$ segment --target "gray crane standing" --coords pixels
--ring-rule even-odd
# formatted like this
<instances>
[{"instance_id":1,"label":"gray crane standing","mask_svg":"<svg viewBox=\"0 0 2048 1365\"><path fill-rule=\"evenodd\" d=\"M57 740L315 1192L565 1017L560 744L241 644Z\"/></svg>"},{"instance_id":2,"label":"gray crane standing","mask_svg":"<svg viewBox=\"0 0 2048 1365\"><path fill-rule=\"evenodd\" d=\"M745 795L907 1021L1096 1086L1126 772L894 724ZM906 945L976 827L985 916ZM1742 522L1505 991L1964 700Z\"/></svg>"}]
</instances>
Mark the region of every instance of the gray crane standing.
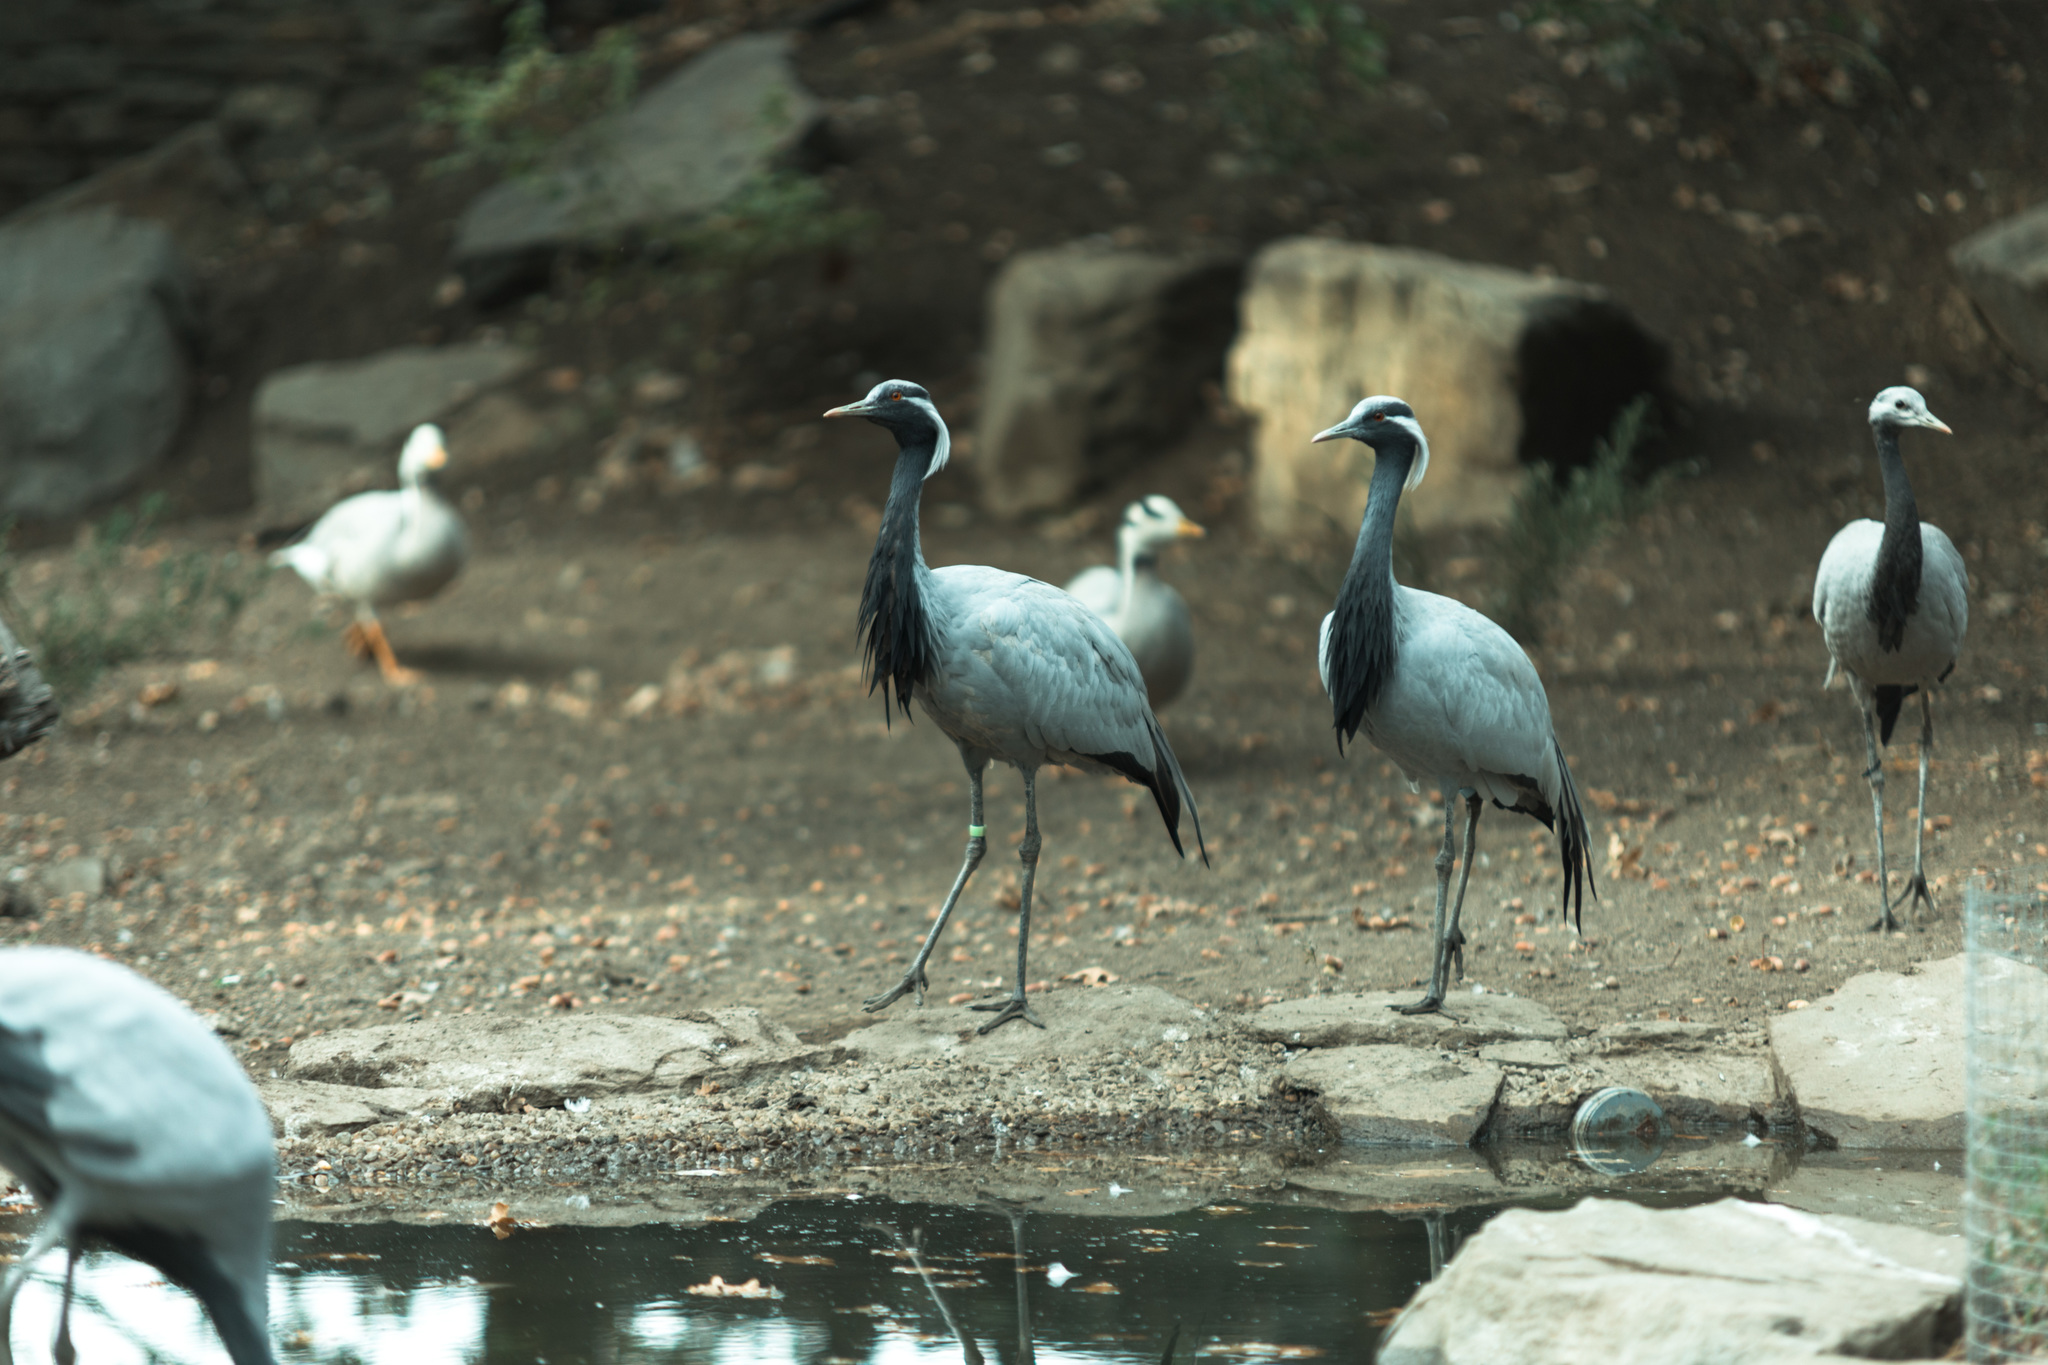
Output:
<instances>
[{"instance_id":1,"label":"gray crane standing","mask_svg":"<svg viewBox=\"0 0 2048 1365\"><path fill-rule=\"evenodd\" d=\"M1420 1013L1440 1010L1455 962L1461 976L1463 941L1459 918L1475 854L1476 827L1485 800L1528 815L1556 831L1560 848L1565 915L1581 914L1584 892L1593 889L1586 825L1569 768L1557 742L1544 688L1527 655L1506 631L1484 615L1450 598L1400 585L1394 578L1390 551L1401 493L1419 484L1428 465L1428 443L1408 403L1382 395L1360 401L1346 420L1312 439L1354 438L1373 448L1376 457L1369 498L1351 565L1321 629L1318 667L1332 703L1339 747L1360 730L1405 773L1413 789L1428 780L1444 793L1444 835L1438 856L1432 974L1425 998L1401 1012ZM1456 806L1462 797L1468 814L1457 894L1446 919Z\"/></svg>"},{"instance_id":2,"label":"gray crane standing","mask_svg":"<svg viewBox=\"0 0 2048 1365\"><path fill-rule=\"evenodd\" d=\"M1901 386L1881 390L1868 409L1885 486L1886 520L1857 519L1836 533L1824 553L1814 582L1813 615L1822 628L1831 659L1824 687L1844 673L1862 714L1875 825L1881 912L1873 930L1897 930L1896 905L1933 904L1924 878L1923 843L1929 751L1933 740L1930 691L1952 673L1968 625L1967 573L1961 554L1942 530L1921 520L1900 452L1897 433L1904 427L1918 427L1949 434L1951 429L1934 417L1917 391ZM1881 743L1887 745L1906 696L1920 696L1919 798L1913 874L1895 903L1890 896L1886 870Z\"/></svg>"},{"instance_id":3,"label":"gray crane standing","mask_svg":"<svg viewBox=\"0 0 2048 1365\"><path fill-rule=\"evenodd\" d=\"M825 417L862 417L892 432L900 449L858 612L870 691L880 687L887 715L893 702L908 718L913 698L956 745L970 780L970 816L965 860L933 926L900 983L863 1003L871 1013L914 991L921 1004L928 986L925 967L963 890L986 850L982 777L990 762L1007 762L1021 773L1025 800L1016 981L1007 1002L971 1006L996 1015L978 1031L985 1034L1014 1018L1043 1027L1025 1000L1034 876L1041 847L1034 792L1037 769L1050 763L1117 775L1150 790L1177 852L1185 856L1178 829L1184 803L1205 863L1207 858L1193 795L1147 701L1145 685L1131 653L1109 625L1066 592L1029 577L975 564L929 569L921 552L918 515L924 481L946 464L951 443L947 427L923 386L892 379L875 386L864 399L827 411Z\"/></svg>"}]
</instances>

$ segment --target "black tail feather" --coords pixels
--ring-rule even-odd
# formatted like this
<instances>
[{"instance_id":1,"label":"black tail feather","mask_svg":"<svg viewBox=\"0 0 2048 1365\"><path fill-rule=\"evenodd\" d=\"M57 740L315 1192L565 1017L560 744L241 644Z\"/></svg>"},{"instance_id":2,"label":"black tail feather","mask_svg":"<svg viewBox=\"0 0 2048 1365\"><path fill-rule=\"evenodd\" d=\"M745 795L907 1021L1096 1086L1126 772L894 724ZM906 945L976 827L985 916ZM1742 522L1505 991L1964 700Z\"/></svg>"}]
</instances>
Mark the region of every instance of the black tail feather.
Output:
<instances>
[{"instance_id":1,"label":"black tail feather","mask_svg":"<svg viewBox=\"0 0 2048 1365\"><path fill-rule=\"evenodd\" d=\"M1875 688L1875 705L1879 723L1880 743L1888 745L1905 699L1918 690L1916 685L1881 685Z\"/></svg>"},{"instance_id":2,"label":"black tail feather","mask_svg":"<svg viewBox=\"0 0 2048 1365\"><path fill-rule=\"evenodd\" d=\"M1199 852L1204 866L1210 865L1194 799L1168 742L1155 719L1147 718L1158 766L1148 769L1134 756L1125 752L1088 755L1133 783L1150 790L1177 853L1184 858L1185 851L1179 831L1181 808L1184 801L1193 825Z\"/></svg>"},{"instance_id":3,"label":"black tail feather","mask_svg":"<svg viewBox=\"0 0 2048 1365\"><path fill-rule=\"evenodd\" d=\"M1552 739L1561 782L1561 793L1553 827L1558 836L1564 881L1562 909L1578 929L1582 930L1583 898L1589 892L1598 899L1593 877L1591 842L1576 787L1563 752Z\"/></svg>"}]
</instances>

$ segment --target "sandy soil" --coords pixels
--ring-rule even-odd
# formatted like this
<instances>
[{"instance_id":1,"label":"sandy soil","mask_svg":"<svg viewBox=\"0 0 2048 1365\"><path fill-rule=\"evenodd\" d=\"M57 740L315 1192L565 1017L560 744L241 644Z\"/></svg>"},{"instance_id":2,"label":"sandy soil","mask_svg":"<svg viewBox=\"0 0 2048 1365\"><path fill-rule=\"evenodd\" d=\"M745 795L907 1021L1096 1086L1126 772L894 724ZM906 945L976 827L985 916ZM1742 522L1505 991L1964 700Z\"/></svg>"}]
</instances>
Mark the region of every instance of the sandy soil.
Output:
<instances>
[{"instance_id":1,"label":"sandy soil","mask_svg":"<svg viewBox=\"0 0 2048 1365\"><path fill-rule=\"evenodd\" d=\"M1534 38L1390 5L1393 83L1372 105L1368 152L1312 173L1219 175L1200 25L1059 24L987 34L993 69L968 73L947 6L912 7L819 36L804 52L805 76L834 100L885 99L888 116L851 124L834 184L887 227L840 275L785 271L750 294L717 461L768 461L788 487L678 493L597 473L596 438L562 461L457 474L477 537L474 563L444 598L392 622L397 648L428 680L396 692L347 659L297 583L274 577L230 637L108 675L57 734L5 774L0 856L22 875L0 938L89 945L135 965L217 1018L256 1071L309 1032L456 1011L684 1011L751 1003L821 1042L866 1022L858 1002L895 979L957 867L966 811L958 759L929 722L890 725L859 683L852 617L889 455L879 434L813 419L873 368L925 378L965 426L982 287L1004 250L1130 226L1133 240L1238 244L1315 227L1599 281L1673 343L1676 415L1666 455L1694 471L1578 570L1535 653L1604 856L1583 939L1536 919L1557 896L1543 831L1495 811L1484 820L1466 920L1472 979L1539 999L1579 1028L1637 1016L1754 1023L1859 971L1953 954L1965 881L2048 857L2048 707L2041 399L1957 302L1940 250L2048 188L2019 135L2048 49L1992 6L1901 6L1883 51L1897 84L1846 107L1769 97L1710 56L1666 86L1616 91ZM1048 1014L1097 970L1227 1011L1309 991L1403 988L1426 971L1423 923L1438 814L1368 749L1339 758L1311 661L1316 625L1342 571L1343 544L1263 545L1243 525L1241 432L1205 417L1182 445L1071 516L1027 526L984 522L958 469L931 482L925 510L931 562L988 562L1055 580L1107 556L1107 529L1126 496L1161 490L1213 525L1211 538L1167 567L1193 605L1202 651L1193 687L1164 718L1200 802L1212 866L1177 862L1142 792L1116 782L1062 776L1041 787L1046 836L1031 966ZM1874 937L1871 827L1853 704L1818 689L1826 658L1806 609L1812 567L1833 528L1882 498L1860 415L1871 391L1910 373L1959 435L1909 449L1924 512L1962 546L1974 577L1971 643L1938 708L1927 852L1939 910L1916 932ZM508 325L593 378L671 362L657 300L604 316L434 309L430 293L456 192L441 182L400 193L391 216L308 236L265 266L270 287L166 486L196 513L174 539L218 550L249 530L241 418L255 374L286 361ZM997 991L1014 953L1014 866L991 856L933 964L931 1018L973 1023L960 1002ZM1487 544L1455 535L1418 544L1409 581L1485 600ZM1912 749L1891 750L1892 848L1910 847ZM992 852L1022 824L1014 774L991 780ZM424 152L391 138L365 151L403 189ZM1086 136L1092 181L1047 166L1040 145ZM63 893L59 863L104 858L105 894ZM16 565L23 597L64 575L56 546ZM1121 63L1144 74L1141 96L1094 76ZM376 247L352 275L332 263L351 241ZM1808 214L1798 233L1752 228Z\"/></svg>"}]
</instances>

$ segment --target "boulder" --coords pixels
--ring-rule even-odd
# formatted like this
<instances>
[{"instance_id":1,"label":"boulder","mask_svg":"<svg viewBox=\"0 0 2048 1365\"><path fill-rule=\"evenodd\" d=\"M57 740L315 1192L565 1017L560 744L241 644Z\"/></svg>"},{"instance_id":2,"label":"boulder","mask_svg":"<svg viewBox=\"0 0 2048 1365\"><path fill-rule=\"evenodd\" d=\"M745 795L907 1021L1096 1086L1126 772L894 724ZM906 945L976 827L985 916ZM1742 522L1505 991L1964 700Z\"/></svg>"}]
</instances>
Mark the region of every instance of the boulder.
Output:
<instances>
[{"instance_id":1,"label":"boulder","mask_svg":"<svg viewBox=\"0 0 2048 1365\"><path fill-rule=\"evenodd\" d=\"M1256 1011L1247 1022L1253 1036L1263 1042L1277 1042L1289 1048L1389 1044L1446 1049L1525 1041L1561 1042L1568 1035L1564 1023L1543 1006L1524 998L1493 993L1461 993L1448 998L1441 1012L1413 1016L1400 1014L1392 1006L1413 1003L1414 992L1376 992L1357 995L1324 995L1276 1003Z\"/></svg>"},{"instance_id":2,"label":"boulder","mask_svg":"<svg viewBox=\"0 0 2048 1365\"><path fill-rule=\"evenodd\" d=\"M365 1088L425 1091L466 1107L500 1108L517 1097L538 1108L558 1107L568 1099L644 1094L670 1094L713 1077L728 1086L766 1071L785 1071L821 1057L787 1029L764 1019L756 1009L725 1009L698 1020L642 1016L574 1015L556 1018L454 1017L328 1033L296 1041L288 1057L289 1079Z\"/></svg>"},{"instance_id":3,"label":"boulder","mask_svg":"<svg viewBox=\"0 0 2048 1365\"><path fill-rule=\"evenodd\" d=\"M1982 230L1952 248L1950 256L1969 293L2004 343L2027 365L2038 372L2048 372L2048 202L2044 202Z\"/></svg>"},{"instance_id":4,"label":"boulder","mask_svg":"<svg viewBox=\"0 0 2048 1365\"><path fill-rule=\"evenodd\" d=\"M1503 1071L1497 1066L1458 1054L1417 1047L1378 1045L1316 1049L1286 1063L1284 1080L1295 1089L1315 1093L1326 1120L1346 1143L1465 1146L1471 1142L1487 1121L1503 1083Z\"/></svg>"},{"instance_id":5,"label":"boulder","mask_svg":"<svg viewBox=\"0 0 2048 1365\"><path fill-rule=\"evenodd\" d=\"M1229 396L1258 422L1253 445L1255 514L1261 530L1274 537L1355 533L1365 502L1371 454L1355 441L1309 444L1313 434L1342 420L1359 398L1386 393L1409 401L1430 441L1427 479L1402 501L1419 526L1503 524L1529 461L1581 464L1630 398L1662 387L1665 351L1620 307L1593 286L1452 259L1416 250L1305 238L1281 241L1264 249L1252 263L1242 302L1242 327L1228 359Z\"/></svg>"},{"instance_id":6,"label":"boulder","mask_svg":"<svg viewBox=\"0 0 2048 1365\"><path fill-rule=\"evenodd\" d=\"M383 1087L376 1089L311 1081L270 1080L258 1082L258 1093L270 1115L277 1138L286 1141L350 1132L379 1123L447 1107L432 1091Z\"/></svg>"},{"instance_id":7,"label":"boulder","mask_svg":"<svg viewBox=\"0 0 2048 1365\"><path fill-rule=\"evenodd\" d=\"M788 35L756 33L737 37L711 48L641 95L617 116L600 119L568 140L550 171L502 182L473 201L459 223L453 255L466 274L487 277L517 258L570 245L606 246L622 236L691 217L713 209L798 146L820 116L820 104L800 83L789 60Z\"/></svg>"},{"instance_id":8,"label":"boulder","mask_svg":"<svg viewBox=\"0 0 2048 1365\"><path fill-rule=\"evenodd\" d=\"M1424 1286L1389 1328L1376 1356L1379 1365L1581 1365L1585 1361L1656 1362L1660 1365L1761 1365L1842 1357L1896 1359L1938 1356L1959 1334L1963 1239L1732 1199L1687 1209L1652 1209L1612 1200L1588 1199L1567 1212L1505 1211L1464 1244L1439 1278Z\"/></svg>"},{"instance_id":9,"label":"boulder","mask_svg":"<svg viewBox=\"0 0 2048 1365\"><path fill-rule=\"evenodd\" d=\"M256 493L264 518L275 525L315 517L342 496L393 482L399 450L408 431L423 421L449 423L482 392L509 383L533 367L537 357L527 347L477 341L440 347L404 346L355 360L312 363L274 372L263 380L255 397L254 446ZM451 430L449 447L459 469L463 463L461 446Z\"/></svg>"},{"instance_id":10,"label":"boulder","mask_svg":"<svg viewBox=\"0 0 2048 1365\"><path fill-rule=\"evenodd\" d=\"M1224 356L1235 326L1242 265L1234 259L1210 255L1174 256L1078 244L1016 255L997 276L988 300L987 380L971 460L986 508L1000 517L1057 508L1155 454L1204 409L1202 385L1221 378Z\"/></svg>"},{"instance_id":11,"label":"boulder","mask_svg":"<svg viewBox=\"0 0 2048 1365\"><path fill-rule=\"evenodd\" d=\"M1771 1063L1779 1097L1795 1106L1805 1126L1825 1141L1844 1148L1961 1148L1965 1140L1965 954L1929 964L1912 976L1877 971L1853 977L1834 994L1771 1021Z\"/></svg>"},{"instance_id":12,"label":"boulder","mask_svg":"<svg viewBox=\"0 0 2048 1365\"><path fill-rule=\"evenodd\" d=\"M189 371L185 337L191 322L186 270L166 229L98 207L0 225L0 510L19 516L66 517L122 490L169 451L186 411Z\"/></svg>"},{"instance_id":13,"label":"boulder","mask_svg":"<svg viewBox=\"0 0 2048 1365\"><path fill-rule=\"evenodd\" d=\"M195 124L147 151L123 159L78 182L26 205L9 222L14 225L65 217L90 209L108 209L124 217L159 224L169 233L182 261L203 274L245 249L241 229L268 221L215 121Z\"/></svg>"}]
</instances>

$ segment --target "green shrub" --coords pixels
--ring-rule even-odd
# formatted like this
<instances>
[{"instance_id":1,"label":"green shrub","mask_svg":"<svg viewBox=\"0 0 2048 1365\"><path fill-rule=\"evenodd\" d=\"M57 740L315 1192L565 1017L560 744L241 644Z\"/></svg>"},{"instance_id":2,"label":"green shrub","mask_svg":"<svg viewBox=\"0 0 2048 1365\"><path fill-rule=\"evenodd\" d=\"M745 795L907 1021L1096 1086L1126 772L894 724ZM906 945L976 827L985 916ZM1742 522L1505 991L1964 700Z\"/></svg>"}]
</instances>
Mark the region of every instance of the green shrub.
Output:
<instances>
[{"instance_id":1,"label":"green shrub","mask_svg":"<svg viewBox=\"0 0 2048 1365\"><path fill-rule=\"evenodd\" d=\"M24 601L15 582L12 557L4 551L8 528L0 527L0 592L58 698L69 703L83 696L106 670L137 659L191 652L200 642L217 640L235 620L270 570L264 561L232 550L220 555L148 545L162 512L163 498L159 495L146 499L138 513L121 509L84 531L69 563L53 577L46 592Z\"/></svg>"},{"instance_id":2,"label":"green shrub","mask_svg":"<svg viewBox=\"0 0 2048 1365\"><path fill-rule=\"evenodd\" d=\"M1209 17L1233 28L1210 44L1219 57L1226 117L1251 145L1280 163L1301 164L1360 150L1347 131L1343 107L1347 98L1376 87L1385 77L1385 43L1360 6L1347 0L1168 0L1169 7Z\"/></svg>"},{"instance_id":3,"label":"green shrub","mask_svg":"<svg viewBox=\"0 0 2048 1365\"><path fill-rule=\"evenodd\" d=\"M500 0L508 4L503 49L488 69L451 68L432 71L425 77L421 116L428 123L447 127L455 134L456 150L432 164L437 173L483 167L513 176L539 171L565 138L597 117L624 107L636 92L640 49L633 33L621 27L606 29L585 51L558 53L547 43L543 0Z\"/></svg>"},{"instance_id":4,"label":"green shrub","mask_svg":"<svg viewBox=\"0 0 2048 1365\"><path fill-rule=\"evenodd\" d=\"M1570 470L1562 481L1550 464L1532 464L1512 506L1500 557L1504 580L1496 615L1513 634L1526 639L1537 629L1539 612L1555 598L1566 573L1588 551L1662 495L1663 476L1638 481L1630 465L1635 452L1651 430L1651 398L1641 394L1619 412L1607 436L1596 443L1592 462Z\"/></svg>"}]
</instances>

